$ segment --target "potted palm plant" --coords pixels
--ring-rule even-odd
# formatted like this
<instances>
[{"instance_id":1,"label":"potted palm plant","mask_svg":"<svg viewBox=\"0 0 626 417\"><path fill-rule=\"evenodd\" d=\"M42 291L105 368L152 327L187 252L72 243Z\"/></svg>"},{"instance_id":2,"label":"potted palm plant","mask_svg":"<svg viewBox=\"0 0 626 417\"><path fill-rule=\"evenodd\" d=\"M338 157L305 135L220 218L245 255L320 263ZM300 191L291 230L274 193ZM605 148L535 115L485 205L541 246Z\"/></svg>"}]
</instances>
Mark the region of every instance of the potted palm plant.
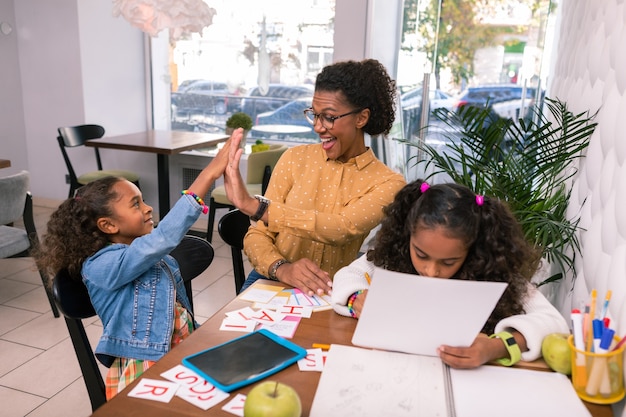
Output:
<instances>
[{"instance_id":1,"label":"potted palm plant","mask_svg":"<svg viewBox=\"0 0 626 417\"><path fill-rule=\"evenodd\" d=\"M562 278L564 272L574 271L574 258L580 251L577 230L580 217L568 218L567 209L572 189L571 179L578 172L574 162L582 157L597 124L588 112L573 114L562 101L545 98L548 116L537 109L530 110L535 117L520 119L516 124L512 120L496 117L491 109L466 106L453 113L440 108L434 112L435 118L447 125L449 139L444 152L426 144L418 145L425 157L417 163L424 163L429 178L439 174L448 175L453 181L466 185L478 194L493 196L507 202L520 223L528 240L540 250L543 259L558 269L556 273L535 283L539 286Z\"/></svg>"},{"instance_id":2,"label":"potted palm plant","mask_svg":"<svg viewBox=\"0 0 626 417\"><path fill-rule=\"evenodd\" d=\"M238 128L244 128L244 133L243 140L244 142L248 133L251 129L253 125L253 121L249 115L243 112L236 112L229 117L226 122L226 128L225 130L226 134L231 135L234 130Z\"/></svg>"}]
</instances>

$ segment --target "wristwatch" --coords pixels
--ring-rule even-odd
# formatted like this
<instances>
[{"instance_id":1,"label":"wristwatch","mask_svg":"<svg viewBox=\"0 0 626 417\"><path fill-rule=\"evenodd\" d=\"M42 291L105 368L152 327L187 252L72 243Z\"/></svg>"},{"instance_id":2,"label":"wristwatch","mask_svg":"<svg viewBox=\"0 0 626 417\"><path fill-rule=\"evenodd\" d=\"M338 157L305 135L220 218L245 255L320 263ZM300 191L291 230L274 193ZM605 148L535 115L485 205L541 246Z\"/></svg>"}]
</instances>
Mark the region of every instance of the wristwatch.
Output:
<instances>
[{"instance_id":1,"label":"wristwatch","mask_svg":"<svg viewBox=\"0 0 626 417\"><path fill-rule=\"evenodd\" d=\"M498 363L505 366L511 366L520 361L521 359L521 351L513 335L508 332L503 331L492 335L488 338L498 338L502 340L509 354L510 358L502 358L497 360Z\"/></svg>"},{"instance_id":2,"label":"wristwatch","mask_svg":"<svg viewBox=\"0 0 626 417\"><path fill-rule=\"evenodd\" d=\"M279 259L272 264L269 269L268 272L269 277L271 280L278 281L278 279L276 275L276 273L279 267L286 263L290 263L285 259Z\"/></svg>"},{"instance_id":3,"label":"wristwatch","mask_svg":"<svg viewBox=\"0 0 626 417\"><path fill-rule=\"evenodd\" d=\"M255 214L251 216L250 215L250 220L254 222L256 222L262 218L269 205L271 202L270 200L260 195L255 195L254 197L260 202L259 206Z\"/></svg>"}]
</instances>

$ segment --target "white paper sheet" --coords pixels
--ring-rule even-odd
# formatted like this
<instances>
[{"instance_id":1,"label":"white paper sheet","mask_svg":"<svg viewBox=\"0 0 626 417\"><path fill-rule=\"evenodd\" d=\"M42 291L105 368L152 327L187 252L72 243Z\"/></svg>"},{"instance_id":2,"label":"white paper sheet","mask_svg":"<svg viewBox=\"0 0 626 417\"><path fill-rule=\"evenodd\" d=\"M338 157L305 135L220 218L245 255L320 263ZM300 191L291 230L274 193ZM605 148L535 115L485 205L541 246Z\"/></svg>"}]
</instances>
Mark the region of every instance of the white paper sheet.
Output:
<instances>
[{"instance_id":1,"label":"white paper sheet","mask_svg":"<svg viewBox=\"0 0 626 417\"><path fill-rule=\"evenodd\" d=\"M472 370L460 370L450 369L456 413L457 417L503 417L557 416L580 417L591 417L590 413L579 398L567 377L558 373L486 365Z\"/></svg>"},{"instance_id":2,"label":"white paper sheet","mask_svg":"<svg viewBox=\"0 0 626 417\"><path fill-rule=\"evenodd\" d=\"M439 358L365 349L339 345L331 345L311 409L310 417L327 417L331 416L354 417L413 417L417 416L446 417L448 409L444 376L444 367Z\"/></svg>"},{"instance_id":3,"label":"white paper sheet","mask_svg":"<svg viewBox=\"0 0 626 417\"><path fill-rule=\"evenodd\" d=\"M470 346L488 318L507 285L506 283L465 281L424 277L410 274L404 274L377 268L372 279L364 307L352 340L353 345L424 355L435 356L437 347L443 344L454 346Z\"/></svg>"}]
</instances>

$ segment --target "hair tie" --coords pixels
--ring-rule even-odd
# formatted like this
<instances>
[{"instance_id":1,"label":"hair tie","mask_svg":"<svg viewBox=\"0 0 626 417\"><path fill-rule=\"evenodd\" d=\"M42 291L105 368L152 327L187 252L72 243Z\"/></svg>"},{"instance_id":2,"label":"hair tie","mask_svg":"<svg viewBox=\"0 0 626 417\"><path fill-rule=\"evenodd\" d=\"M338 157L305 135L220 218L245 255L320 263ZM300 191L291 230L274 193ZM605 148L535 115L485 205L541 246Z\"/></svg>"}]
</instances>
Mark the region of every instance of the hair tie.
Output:
<instances>
[{"instance_id":1,"label":"hair tie","mask_svg":"<svg viewBox=\"0 0 626 417\"><path fill-rule=\"evenodd\" d=\"M425 193L430 187L428 183L427 182L423 182L420 187L420 189L421 193Z\"/></svg>"},{"instance_id":2,"label":"hair tie","mask_svg":"<svg viewBox=\"0 0 626 417\"><path fill-rule=\"evenodd\" d=\"M475 201L476 199L476 204L479 206L483 206L484 202L484 196L482 195L476 195Z\"/></svg>"}]
</instances>

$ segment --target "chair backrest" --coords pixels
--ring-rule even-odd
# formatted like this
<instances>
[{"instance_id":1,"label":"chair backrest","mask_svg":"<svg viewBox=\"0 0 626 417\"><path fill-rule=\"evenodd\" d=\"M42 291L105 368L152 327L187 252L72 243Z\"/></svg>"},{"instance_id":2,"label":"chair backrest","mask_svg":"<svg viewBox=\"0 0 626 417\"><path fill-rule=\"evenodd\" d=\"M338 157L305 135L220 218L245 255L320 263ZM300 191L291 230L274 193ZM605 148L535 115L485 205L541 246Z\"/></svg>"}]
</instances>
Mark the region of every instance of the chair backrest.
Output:
<instances>
[{"instance_id":1,"label":"chair backrest","mask_svg":"<svg viewBox=\"0 0 626 417\"><path fill-rule=\"evenodd\" d=\"M34 220L32 196L29 191L29 171L22 171L16 174L0 178L0 258L30 256L32 249L38 245L39 241ZM60 317L50 289L47 285L47 277L39 271L54 317ZM22 220L24 228L5 226L18 220Z\"/></svg>"},{"instance_id":2,"label":"chair backrest","mask_svg":"<svg viewBox=\"0 0 626 417\"><path fill-rule=\"evenodd\" d=\"M210 243L205 239L192 235L185 235L181 243L169 254L177 260L185 286L192 310L193 310L193 296L192 292L191 281L206 270L212 262L214 255L214 250Z\"/></svg>"},{"instance_id":3,"label":"chair backrest","mask_svg":"<svg viewBox=\"0 0 626 417\"><path fill-rule=\"evenodd\" d=\"M245 281L245 274L243 262L243 240L250 226L250 220L248 216L236 209L225 214L220 220L218 224L218 231L223 241L231 247L232 260L236 294L238 294Z\"/></svg>"},{"instance_id":4,"label":"chair backrest","mask_svg":"<svg viewBox=\"0 0 626 417\"><path fill-rule=\"evenodd\" d=\"M89 124L87 125L82 125L67 127L62 127L58 128L59 137L62 141L64 147L75 147L84 145L87 140L96 139L103 137L106 129L99 125Z\"/></svg>"},{"instance_id":5,"label":"chair backrest","mask_svg":"<svg viewBox=\"0 0 626 417\"><path fill-rule=\"evenodd\" d=\"M69 275L68 271L64 269L59 272L54 278L52 287L55 301L61 312L65 317L73 319L83 319L92 317L96 315L95 309L91 303L87 289L83 282L78 279L74 279Z\"/></svg>"},{"instance_id":6,"label":"chair backrest","mask_svg":"<svg viewBox=\"0 0 626 417\"><path fill-rule=\"evenodd\" d=\"M65 320L83 376L93 410L94 411L106 402L105 385L94 354L82 323L82 319L88 318L97 315L92 305L86 288L82 281L73 279L66 270L61 270L54 278L52 286L55 301Z\"/></svg>"},{"instance_id":7,"label":"chair backrest","mask_svg":"<svg viewBox=\"0 0 626 417\"><path fill-rule=\"evenodd\" d=\"M65 147L74 147L84 145L86 141L100 138L104 136L105 130L101 125L88 124L86 125L82 125L66 127L58 127L58 133L57 140L60 148L70 176L70 180L73 184L77 183L77 176ZM102 170L102 164L98 148L94 148L98 170Z\"/></svg>"},{"instance_id":8,"label":"chair backrest","mask_svg":"<svg viewBox=\"0 0 626 417\"><path fill-rule=\"evenodd\" d=\"M288 146L283 144L272 144L268 150L259 152L255 152L248 155L247 164L247 171L246 184L261 184L263 181L265 169L268 165L272 171L277 162L282 155L288 148Z\"/></svg>"},{"instance_id":9,"label":"chair backrest","mask_svg":"<svg viewBox=\"0 0 626 417\"><path fill-rule=\"evenodd\" d=\"M0 225L8 224L22 218L25 206L25 202L29 187L29 171L22 171L19 173L0 178Z\"/></svg>"}]
</instances>

